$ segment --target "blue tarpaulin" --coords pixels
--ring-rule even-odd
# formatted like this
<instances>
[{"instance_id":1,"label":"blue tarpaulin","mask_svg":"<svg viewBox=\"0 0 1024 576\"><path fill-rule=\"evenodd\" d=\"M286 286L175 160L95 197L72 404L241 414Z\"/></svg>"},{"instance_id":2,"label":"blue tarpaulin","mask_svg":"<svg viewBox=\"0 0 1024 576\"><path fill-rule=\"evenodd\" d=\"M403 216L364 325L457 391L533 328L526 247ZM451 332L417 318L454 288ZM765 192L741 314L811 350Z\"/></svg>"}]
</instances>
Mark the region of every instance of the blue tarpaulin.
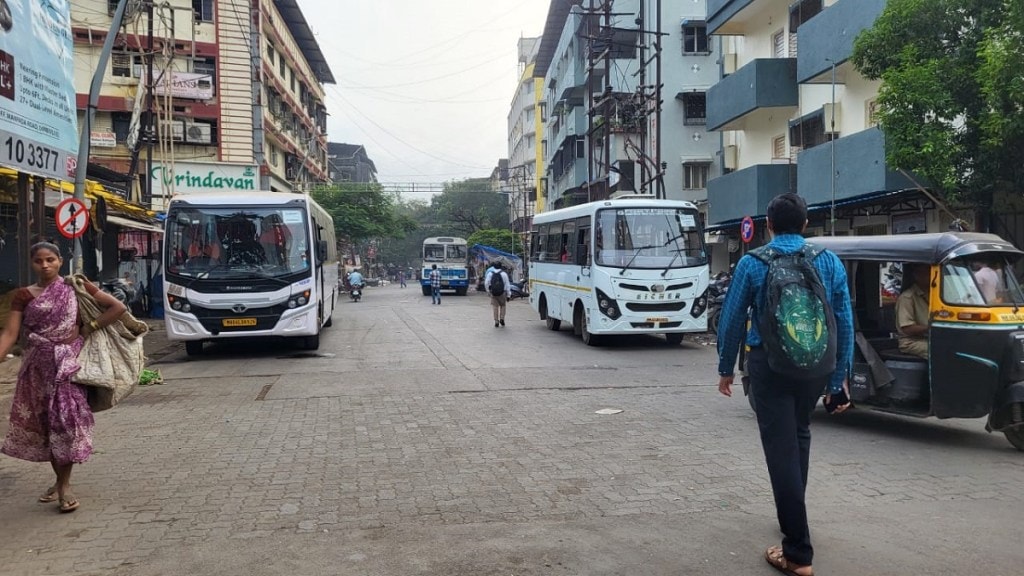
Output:
<instances>
[{"instance_id":1,"label":"blue tarpaulin","mask_svg":"<svg viewBox=\"0 0 1024 576\"><path fill-rule=\"evenodd\" d=\"M478 274L482 274L484 270L483 265L492 263L496 261L501 261L505 269L513 271L511 281L516 281L523 277L522 259L520 257L489 246L478 244L474 244L469 250L469 261L471 266L477 270Z\"/></svg>"}]
</instances>

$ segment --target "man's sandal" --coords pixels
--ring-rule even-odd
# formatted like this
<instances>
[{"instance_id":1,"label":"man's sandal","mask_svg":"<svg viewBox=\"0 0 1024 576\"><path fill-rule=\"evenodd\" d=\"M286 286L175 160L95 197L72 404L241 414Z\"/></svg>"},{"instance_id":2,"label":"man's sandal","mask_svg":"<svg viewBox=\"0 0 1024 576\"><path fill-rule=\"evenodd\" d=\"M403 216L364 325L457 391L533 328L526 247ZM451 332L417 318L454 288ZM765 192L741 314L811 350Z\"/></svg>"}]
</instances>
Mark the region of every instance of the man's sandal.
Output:
<instances>
[{"instance_id":1,"label":"man's sandal","mask_svg":"<svg viewBox=\"0 0 1024 576\"><path fill-rule=\"evenodd\" d=\"M791 562L785 558L782 548L778 546L771 546L765 550L765 559L771 566L780 572L788 576L813 576L813 569L810 565L805 566L796 564Z\"/></svg>"}]
</instances>

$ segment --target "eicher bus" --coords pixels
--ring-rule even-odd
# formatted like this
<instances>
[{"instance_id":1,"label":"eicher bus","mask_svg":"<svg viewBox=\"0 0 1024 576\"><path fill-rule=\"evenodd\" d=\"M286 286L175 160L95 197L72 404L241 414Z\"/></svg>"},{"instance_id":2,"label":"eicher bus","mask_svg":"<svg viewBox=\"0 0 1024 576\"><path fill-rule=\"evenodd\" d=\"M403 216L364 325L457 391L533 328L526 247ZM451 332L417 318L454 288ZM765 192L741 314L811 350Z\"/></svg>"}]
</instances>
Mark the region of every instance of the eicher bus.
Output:
<instances>
[{"instance_id":1,"label":"eicher bus","mask_svg":"<svg viewBox=\"0 0 1024 576\"><path fill-rule=\"evenodd\" d=\"M456 237L432 237L423 241L422 256L421 285L423 295L427 296L431 295L430 275L432 269L432 265L436 264L441 273L441 290L454 290L456 294L462 296L466 295L469 284L468 251L467 242L464 238Z\"/></svg>"},{"instance_id":2,"label":"eicher bus","mask_svg":"<svg viewBox=\"0 0 1024 576\"><path fill-rule=\"evenodd\" d=\"M533 219L531 258L529 266L530 303L550 330L558 330L563 322L568 322L587 345L597 345L603 335L664 334L669 344L678 345L686 333L706 332L709 276L708 260L696 207L689 202L626 197L595 202L536 214Z\"/></svg>"},{"instance_id":3,"label":"eicher bus","mask_svg":"<svg viewBox=\"0 0 1024 576\"><path fill-rule=\"evenodd\" d=\"M169 340L185 341L187 354L200 355L205 341L241 337L286 337L298 340L307 350L319 348L321 328L331 325L338 289L338 260L333 221L326 211L308 196L270 192L229 193L182 195L171 200L165 223L163 260L164 266L165 323Z\"/></svg>"}]
</instances>

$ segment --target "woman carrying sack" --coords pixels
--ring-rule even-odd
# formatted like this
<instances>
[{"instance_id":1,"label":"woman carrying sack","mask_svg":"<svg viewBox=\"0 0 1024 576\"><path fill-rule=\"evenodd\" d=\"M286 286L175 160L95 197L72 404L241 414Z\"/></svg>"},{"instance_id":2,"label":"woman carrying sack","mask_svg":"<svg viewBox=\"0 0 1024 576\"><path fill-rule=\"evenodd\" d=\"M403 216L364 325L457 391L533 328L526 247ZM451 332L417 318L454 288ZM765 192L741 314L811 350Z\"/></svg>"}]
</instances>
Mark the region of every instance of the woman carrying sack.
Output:
<instances>
[{"instance_id":1,"label":"woman carrying sack","mask_svg":"<svg viewBox=\"0 0 1024 576\"><path fill-rule=\"evenodd\" d=\"M85 387L71 381L79 369L78 358L85 336L116 321L126 310L124 304L90 284L85 288L106 311L93 320L80 326L78 301L74 289L61 278L60 269L63 262L58 246L41 241L31 247L29 257L38 282L16 292L8 319L0 338L0 363L4 359L24 328L27 343L23 356L10 415L10 428L0 451L12 457L35 462L50 462L56 476L56 482L37 499L41 502L60 502L60 512L71 512L79 508L79 502L69 489L73 464L87 461L92 451L93 414L88 405Z\"/></svg>"}]
</instances>

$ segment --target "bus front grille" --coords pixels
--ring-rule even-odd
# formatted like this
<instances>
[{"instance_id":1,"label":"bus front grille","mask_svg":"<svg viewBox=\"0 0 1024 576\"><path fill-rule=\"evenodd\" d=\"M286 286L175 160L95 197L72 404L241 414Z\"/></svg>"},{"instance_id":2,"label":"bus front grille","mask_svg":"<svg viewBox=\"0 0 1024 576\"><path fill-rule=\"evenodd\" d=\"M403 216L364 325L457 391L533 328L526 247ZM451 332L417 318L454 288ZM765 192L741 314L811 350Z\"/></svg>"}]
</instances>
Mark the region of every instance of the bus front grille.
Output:
<instances>
[{"instance_id":1,"label":"bus front grille","mask_svg":"<svg viewBox=\"0 0 1024 576\"><path fill-rule=\"evenodd\" d=\"M675 312L683 310L686 306L686 302L681 301L675 302L641 303L626 303L624 307L633 312Z\"/></svg>"}]
</instances>

